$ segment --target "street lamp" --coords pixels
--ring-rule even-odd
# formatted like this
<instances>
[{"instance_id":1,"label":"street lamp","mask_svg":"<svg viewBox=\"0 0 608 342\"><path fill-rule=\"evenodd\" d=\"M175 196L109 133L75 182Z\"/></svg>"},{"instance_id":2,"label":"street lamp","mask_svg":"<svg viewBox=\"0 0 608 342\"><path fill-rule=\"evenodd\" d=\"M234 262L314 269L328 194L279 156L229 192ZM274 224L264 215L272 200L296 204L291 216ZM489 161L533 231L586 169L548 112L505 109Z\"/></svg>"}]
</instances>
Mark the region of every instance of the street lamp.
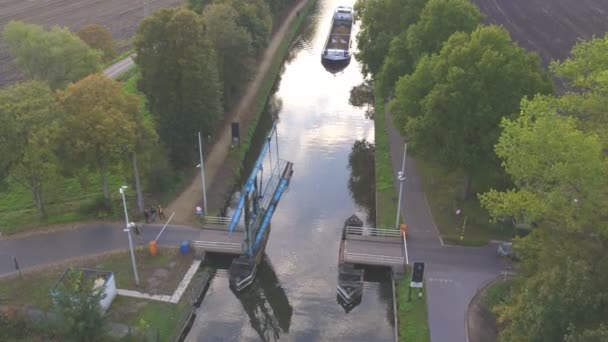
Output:
<instances>
[{"instance_id":1,"label":"street lamp","mask_svg":"<svg viewBox=\"0 0 608 342\"><path fill-rule=\"evenodd\" d=\"M401 207L402 194L403 190L403 184L405 180L405 163L406 159L407 143L405 143L404 146L402 165L401 171L398 172L397 179L400 183L400 187L396 217L396 223L395 228L399 230L399 223Z\"/></svg>"},{"instance_id":2,"label":"street lamp","mask_svg":"<svg viewBox=\"0 0 608 342\"><path fill-rule=\"evenodd\" d=\"M135 257L134 253L133 248L131 233L131 228L135 226L134 222L129 223L126 203L124 191L128 186L122 186L118 189L122 197L123 204L125 216L126 229L123 230L128 233L128 237L133 268L136 286L139 286L139 279L137 271Z\"/></svg>"},{"instance_id":3,"label":"street lamp","mask_svg":"<svg viewBox=\"0 0 608 342\"><path fill-rule=\"evenodd\" d=\"M201 134L199 130L198 134L199 148L200 160L200 164L196 165L201 169L202 187L203 204L205 216L208 212L207 209L207 204L206 193L205 184L204 169L203 154L202 145Z\"/></svg>"}]
</instances>

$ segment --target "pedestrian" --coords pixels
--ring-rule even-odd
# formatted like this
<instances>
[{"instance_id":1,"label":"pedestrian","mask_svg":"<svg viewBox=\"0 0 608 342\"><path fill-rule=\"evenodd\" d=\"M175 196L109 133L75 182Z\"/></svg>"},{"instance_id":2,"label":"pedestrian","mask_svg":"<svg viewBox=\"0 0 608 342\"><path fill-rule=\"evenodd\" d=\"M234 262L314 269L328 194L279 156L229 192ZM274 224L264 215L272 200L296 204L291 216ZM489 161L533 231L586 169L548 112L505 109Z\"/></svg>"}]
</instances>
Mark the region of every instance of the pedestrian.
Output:
<instances>
[{"instance_id":1,"label":"pedestrian","mask_svg":"<svg viewBox=\"0 0 608 342\"><path fill-rule=\"evenodd\" d=\"M148 223L149 223L149 216L150 214L147 208L144 210L145 222Z\"/></svg>"},{"instance_id":2,"label":"pedestrian","mask_svg":"<svg viewBox=\"0 0 608 342\"><path fill-rule=\"evenodd\" d=\"M152 208L151 206L150 211L151 222L155 222L156 218L156 210L153 206Z\"/></svg>"},{"instance_id":3,"label":"pedestrian","mask_svg":"<svg viewBox=\"0 0 608 342\"><path fill-rule=\"evenodd\" d=\"M157 211L159 219L164 219L162 220L166 219L165 215L164 214L164 210L161 205L160 202L157 207Z\"/></svg>"}]
</instances>

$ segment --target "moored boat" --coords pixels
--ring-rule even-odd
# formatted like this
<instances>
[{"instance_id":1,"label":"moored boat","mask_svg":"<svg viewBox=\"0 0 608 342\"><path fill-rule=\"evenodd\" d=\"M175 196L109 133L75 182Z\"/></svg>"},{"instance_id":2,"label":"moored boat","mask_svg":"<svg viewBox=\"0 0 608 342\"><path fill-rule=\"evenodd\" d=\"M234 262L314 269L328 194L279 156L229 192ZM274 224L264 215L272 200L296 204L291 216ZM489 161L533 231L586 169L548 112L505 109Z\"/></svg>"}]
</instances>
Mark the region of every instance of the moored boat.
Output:
<instances>
[{"instance_id":1,"label":"moored boat","mask_svg":"<svg viewBox=\"0 0 608 342\"><path fill-rule=\"evenodd\" d=\"M351 57L351 51L350 51L352 44L351 40L352 28L354 20L354 12L352 7L346 6L338 6L333 14L331 28L322 53L322 61L324 64L331 63L343 63L347 65Z\"/></svg>"}]
</instances>

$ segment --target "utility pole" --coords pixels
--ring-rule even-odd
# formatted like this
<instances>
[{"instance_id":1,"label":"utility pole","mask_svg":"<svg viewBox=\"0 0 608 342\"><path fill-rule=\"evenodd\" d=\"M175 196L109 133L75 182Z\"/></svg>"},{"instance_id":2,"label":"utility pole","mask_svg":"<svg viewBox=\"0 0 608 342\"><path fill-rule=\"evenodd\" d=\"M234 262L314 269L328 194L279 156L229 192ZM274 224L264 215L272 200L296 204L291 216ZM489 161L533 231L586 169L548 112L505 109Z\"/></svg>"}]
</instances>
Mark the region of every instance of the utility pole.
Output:
<instances>
[{"instance_id":1,"label":"utility pole","mask_svg":"<svg viewBox=\"0 0 608 342\"><path fill-rule=\"evenodd\" d=\"M149 14L149 0L142 0L143 2L143 10L144 18L148 16Z\"/></svg>"},{"instance_id":2,"label":"utility pole","mask_svg":"<svg viewBox=\"0 0 608 342\"><path fill-rule=\"evenodd\" d=\"M199 148L200 159L200 163L199 166L201 170L202 188L202 192L203 206L205 215L208 215L207 204L206 192L205 181L204 170L203 153L201 136L201 132L199 130L198 134Z\"/></svg>"},{"instance_id":3,"label":"utility pole","mask_svg":"<svg viewBox=\"0 0 608 342\"><path fill-rule=\"evenodd\" d=\"M128 186L122 186L119 190L122 197L125 216L126 228L124 231L128 233L128 237L133 270L135 279L136 286L139 286L139 280L134 253L132 240L130 228L135 224L130 224L128 220L128 215L125 198L124 191Z\"/></svg>"},{"instance_id":4,"label":"utility pole","mask_svg":"<svg viewBox=\"0 0 608 342\"><path fill-rule=\"evenodd\" d=\"M396 220L395 229L399 229L399 223L401 207L402 196L403 188L403 184L405 180L405 167L406 157L407 143L405 143L404 146L402 165L401 171L398 172L398 177L397 177L400 183L400 189L399 194L397 211L396 216Z\"/></svg>"}]
</instances>

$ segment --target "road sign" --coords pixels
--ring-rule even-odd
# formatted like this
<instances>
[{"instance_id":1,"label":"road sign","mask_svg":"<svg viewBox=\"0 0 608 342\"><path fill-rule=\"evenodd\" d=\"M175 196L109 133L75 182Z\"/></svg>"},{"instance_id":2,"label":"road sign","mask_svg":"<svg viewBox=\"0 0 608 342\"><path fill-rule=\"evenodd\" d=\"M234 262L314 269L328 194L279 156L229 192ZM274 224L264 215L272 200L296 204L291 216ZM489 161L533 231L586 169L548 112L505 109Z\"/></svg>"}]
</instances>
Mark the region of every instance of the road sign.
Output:
<instances>
[{"instance_id":1,"label":"road sign","mask_svg":"<svg viewBox=\"0 0 608 342\"><path fill-rule=\"evenodd\" d=\"M412 277L411 281L414 282L418 283L422 283L423 279L425 265L424 262L414 262Z\"/></svg>"}]
</instances>

